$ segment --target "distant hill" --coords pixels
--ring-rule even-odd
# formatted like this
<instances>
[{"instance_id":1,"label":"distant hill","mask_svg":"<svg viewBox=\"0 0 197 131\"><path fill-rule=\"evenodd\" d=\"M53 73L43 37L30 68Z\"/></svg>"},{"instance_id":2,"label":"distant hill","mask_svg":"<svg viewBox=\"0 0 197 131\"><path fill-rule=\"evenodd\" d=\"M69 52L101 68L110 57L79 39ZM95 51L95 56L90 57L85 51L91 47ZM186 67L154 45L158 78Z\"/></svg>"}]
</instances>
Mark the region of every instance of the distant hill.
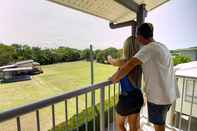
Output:
<instances>
[{"instance_id":1,"label":"distant hill","mask_svg":"<svg viewBox=\"0 0 197 131\"><path fill-rule=\"evenodd\" d=\"M173 50L169 51L174 55L177 54L190 57L193 61L197 61L197 46L193 47L192 47L180 49Z\"/></svg>"},{"instance_id":2,"label":"distant hill","mask_svg":"<svg viewBox=\"0 0 197 131\"><path fill-rule=\"evenodd\" d=\"M188 51L197 50L197 46L194 47L184 48L183 48L172 50L170 50L171 53L179 51Z\"/></svg>"}]
</instances>

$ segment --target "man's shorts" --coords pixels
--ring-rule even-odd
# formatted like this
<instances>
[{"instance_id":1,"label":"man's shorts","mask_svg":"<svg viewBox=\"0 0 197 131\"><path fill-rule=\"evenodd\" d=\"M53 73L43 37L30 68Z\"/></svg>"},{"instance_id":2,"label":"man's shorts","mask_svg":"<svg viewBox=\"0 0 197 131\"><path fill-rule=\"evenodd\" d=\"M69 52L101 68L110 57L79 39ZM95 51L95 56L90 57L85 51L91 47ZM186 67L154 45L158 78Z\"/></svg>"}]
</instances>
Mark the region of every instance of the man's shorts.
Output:
<instances>
[{"instance_id":1,"label":"man's shorts","mask_svg":"<svg viewBox=\"0 0 197 131\"><path fill-rule=\"evenodd\" d=\"M148 118L151 123L159 125L164 125L166 120L167 112L168 112L171 105L172 104L166 105L159 105L152 103L148 102Z\"/></svg>"}]
</instances>

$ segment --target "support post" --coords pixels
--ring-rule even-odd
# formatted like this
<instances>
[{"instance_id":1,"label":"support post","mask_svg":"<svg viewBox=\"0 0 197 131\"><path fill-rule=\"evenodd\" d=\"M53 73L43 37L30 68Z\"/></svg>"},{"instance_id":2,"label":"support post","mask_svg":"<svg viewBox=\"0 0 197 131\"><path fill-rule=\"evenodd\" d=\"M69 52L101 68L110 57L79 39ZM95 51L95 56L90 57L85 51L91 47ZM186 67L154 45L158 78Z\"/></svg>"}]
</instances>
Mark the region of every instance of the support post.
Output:
<instances>
[{"instance_id":1,"label":"support post","mask_svg":"<svg viewBox=\"0 0 197 131\"><path fill-rule=\"evenodd\" d=\"M142 4L138 6L137 15L137 26L138 26L145 22L145 17L147 16L147 12L145 8L145 4Z\"/></svg>"},{"instance_id":2,"label":"support post","mask_svg":"<svg viewBox=\"0 0 197 131\"><path fill-rule=\"evenodd\" d=\"M91 66L90 64L91 68L91 85L95 84L94 83L94 69L93 62L94 60L93 56L94 58L93 53L93 48L91 44L90 46L90 58Z\"/></svg>"},{"instance_id":3,"label":"support post","mask_svg":"<svg viewBox=\"0 0 197 131\"><path fill-rule=\"evenodd\" d=\"M132 39L132 43L135 43L135 39L137 31L137 27L143 23L144 23L146 15L146 11L147 12L145 8L145 4L141 4L143 5L139 5L137 11L137 22L134 26L133 25L131 29L132 31L132 36L134 36ZM133 80L135 81L137 87L141 87L142 75L142 70L141 66L137 66L135 71L134 74L134 78L137 78ZM136 46L133 47L134 52L133 50L134 54L131 54L132 56L137 52L139 51L140 47L138 44L132 44Z\"/></svg>"},{"instance_id":4,"label":"support post","mask_svg":"<svg viewBox=\"0 0 197 131\"><path fill-rule=\"evenodd\" d=\"M136 21L132 20L131 21L127 21L122 23L116 23L118 24L112 23L109 24L109 25L111 29L121 28L124 27L131 26L135 26L136 25Z\"/></svg>"},{"instance_id":5,"label":"support post","mask_svg":"<svg viewBox=\"0 0 197 131\"><path fill-rule=\"evenodd\" d=\"M104 104L105 100L105 89L104 88L106 87L102 87L100 90L100 131L104 131L105 129L105 115L104 108L105 102Z\"/></svg>"},{"instance_id":6,"label":"support post","mask_svg":"<svg viewBox=\"0 0 197 131\"><path fill-rule=\"evenodd\" d=\"M94 60L93 55L93 47L94 46L90 45L90 59L91 73L91 85L95 84L94 83L94 68L93 64ZM91 98L92 102L91 100L92 104L93 110L93 115L95 115L95 90L94 89L91 93ZM93 118L93 131L97 130L96 129L95 125L96 126L95 116Z\"/></svg>"}]
</instances>

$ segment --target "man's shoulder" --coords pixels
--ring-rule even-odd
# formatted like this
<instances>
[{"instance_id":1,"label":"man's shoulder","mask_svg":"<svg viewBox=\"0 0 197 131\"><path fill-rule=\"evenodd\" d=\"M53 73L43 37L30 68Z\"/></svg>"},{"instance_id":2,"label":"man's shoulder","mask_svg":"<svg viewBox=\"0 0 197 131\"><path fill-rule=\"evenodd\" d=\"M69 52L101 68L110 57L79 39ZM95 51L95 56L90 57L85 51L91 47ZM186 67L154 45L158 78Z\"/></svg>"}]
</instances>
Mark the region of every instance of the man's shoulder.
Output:
<instances>
[{"instance_id":1,"label":"man's shoulder","mask_svg":"<svg viewBox=\"0 0 197 131\"><path fill-rule=\"evenodd\" d=\"M155 41L156 42L151 43L155 46L161 46L167 48L167 46L163 43Z\"/></svg>"},{"instance_id":2,"label":"man's shoulder","mask_svg":"<svg viewBox=\"0 0 197 131\"><path fill-rule=\"evenodd\" d=\"M152 42L151 45L151 47L155 49L159 49L160 51L160 49L169 51L168 47L164 44L160 42Z\"/></svg>"}]
</instances>

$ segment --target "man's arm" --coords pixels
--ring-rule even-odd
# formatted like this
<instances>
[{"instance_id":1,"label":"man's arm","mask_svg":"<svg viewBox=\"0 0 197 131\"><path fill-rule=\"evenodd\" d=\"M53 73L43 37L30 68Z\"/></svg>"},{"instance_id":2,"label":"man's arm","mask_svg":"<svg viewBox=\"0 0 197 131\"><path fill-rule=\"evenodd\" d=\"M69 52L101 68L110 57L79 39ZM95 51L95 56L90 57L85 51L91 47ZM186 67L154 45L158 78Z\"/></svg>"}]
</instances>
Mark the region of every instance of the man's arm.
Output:
<instances>
[{"instance_id":1,"label":"man's arm","mask_svg":"<svg viewBox=\"0 0 197 131\"><path fill-rule=\"evenodd\" d=\"M107 57L109 63L114 66L116 66L120 67L126 63L126 60L124 59L114 59L110 56Z\"/></svg>"},{"instance_id":2,"label":"man's arm","mask_svg":"<svg viewBox=\"0 0 197 131\"><path fill-rule=\"evenodd\" d=\"M138 65L140 65L143 63L137 58L134 57L132 58L125 63L125 64L121 66L119 70L112 76L111 80L114 84L115 83L119 81L125 76Z\"/></svg>"}]
</instances>

